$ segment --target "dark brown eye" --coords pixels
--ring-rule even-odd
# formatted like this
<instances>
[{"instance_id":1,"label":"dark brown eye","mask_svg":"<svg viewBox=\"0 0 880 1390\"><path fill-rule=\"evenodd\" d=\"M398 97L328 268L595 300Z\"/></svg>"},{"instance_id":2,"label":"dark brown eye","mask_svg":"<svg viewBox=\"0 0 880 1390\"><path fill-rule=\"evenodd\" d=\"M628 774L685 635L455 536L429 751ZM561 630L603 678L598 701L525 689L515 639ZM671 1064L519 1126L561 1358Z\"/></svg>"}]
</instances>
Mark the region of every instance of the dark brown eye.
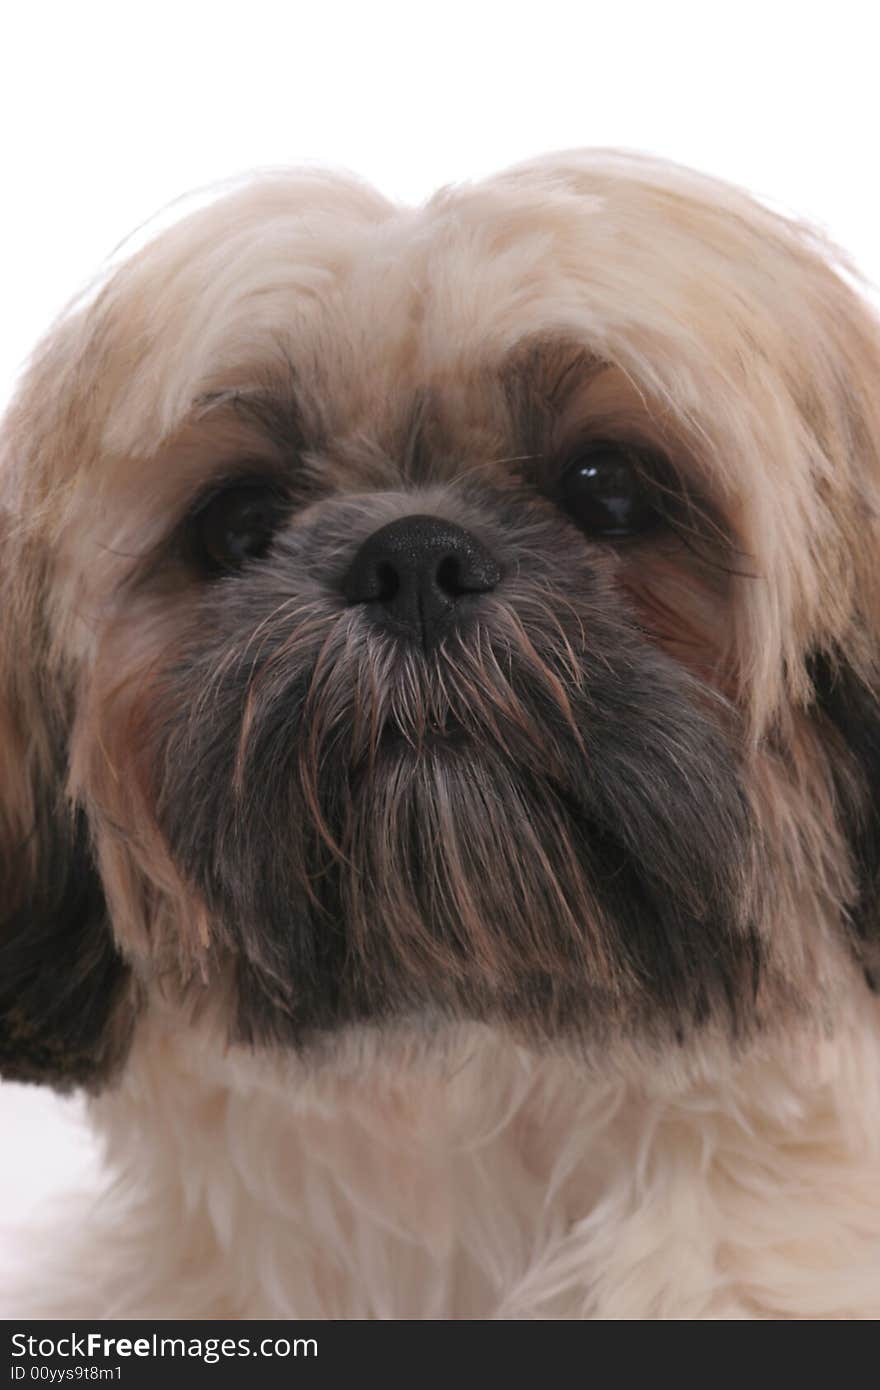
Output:
<instances>
[{"instance_id":1,"label":"dark brown eye","mask_svg":"<svg viewBox=\"0 0 880 1390\"><path fill-rule=\"evenodd\" d=\"M230 484L214 493L197 508L190 522L190 536L195 560L206 573L217 574L236 570L249 560L259 558L265 554L283 519L286 509L285 500L271 484L257 480L249 480Z\"/></svg>"},{"instance_id":2,"label":"dark brown eye","mask_svg":"<svg viewBox=\"0 0 880 1390\"><path fill-rule=\"evenodd\" d=\"M583 451L567 467L559 481L558 502L588 535L604 538L625 538L644 534L658 524L660 519L655 507L639 454L628 446L607 442L596 442Z\"/></svg>"}]
</instances>

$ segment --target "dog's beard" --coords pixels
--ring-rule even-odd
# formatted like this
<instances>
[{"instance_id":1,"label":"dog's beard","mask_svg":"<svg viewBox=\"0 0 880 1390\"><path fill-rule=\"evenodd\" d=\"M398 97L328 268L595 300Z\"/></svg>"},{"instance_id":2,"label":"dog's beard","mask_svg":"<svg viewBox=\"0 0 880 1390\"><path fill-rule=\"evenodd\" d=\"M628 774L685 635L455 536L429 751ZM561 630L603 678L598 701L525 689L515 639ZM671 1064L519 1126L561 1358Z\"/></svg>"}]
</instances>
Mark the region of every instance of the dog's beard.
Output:
<instances>
[{"instance_id":1,"label":"dog's beard","mask_svg":"<svg viewBox=\"0 0 880 1390\"><path fill-rule=\"evenodd\" d=\"M754 845L724 705L642 635L605 570L607 562L569 527L531 521L520 565L497 593L474 601L440 643L426 651L376 627L359 607L345 608L326 582L329 563L297 533L279 538L268 561L206 592L195 614L184 657L168 667L146 745L156 817L181 873L205 902L219 955L235 962L239 1034L249 1039L305 1043L326 1030L357 1022L384 1023L414 1016L502 1021L531 1039L669 1025L679 1033L718 1008L738 1023L755 987L760 951L752 923ZM309 536L331 534L326 514Z\"/></svg>"}]
</instances>

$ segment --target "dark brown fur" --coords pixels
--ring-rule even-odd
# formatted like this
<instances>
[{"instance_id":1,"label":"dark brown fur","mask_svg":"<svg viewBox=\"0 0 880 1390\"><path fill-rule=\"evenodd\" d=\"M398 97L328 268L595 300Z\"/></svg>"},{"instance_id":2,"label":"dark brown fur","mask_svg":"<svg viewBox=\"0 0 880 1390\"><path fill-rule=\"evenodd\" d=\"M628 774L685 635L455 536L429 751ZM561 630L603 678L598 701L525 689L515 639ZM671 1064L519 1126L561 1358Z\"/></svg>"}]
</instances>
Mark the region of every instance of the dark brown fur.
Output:
<instances>
[{"instance_id":1,"label":"dark brown fur","mask_svg":"<svg viewBox=\"0 0 880 1390\"><path fill-rule=\"evenodd\" d=\"M237 961L240 1033L249 1038L302 1042L316 1030L421 1013L507 1021L526 1036L595 1035L619 1026L688 1028L718 1006L739 1027L753 998L761 956L753 892L757 845L740 779L729 711L644 638L611 579L610 563L547 503L473 482L447 490L445 511L495 552L507 576L495 593L470 600L456 628L433 653L400 641L342 598L339 585L346 557L393 512L407 510L406 494L316 503L279 536L269 557L245 573L207 586L140 711L138 763L149 772L147 798L182 876L203 899L217 934L214 948Z\"/></svg>"}]
</instances>

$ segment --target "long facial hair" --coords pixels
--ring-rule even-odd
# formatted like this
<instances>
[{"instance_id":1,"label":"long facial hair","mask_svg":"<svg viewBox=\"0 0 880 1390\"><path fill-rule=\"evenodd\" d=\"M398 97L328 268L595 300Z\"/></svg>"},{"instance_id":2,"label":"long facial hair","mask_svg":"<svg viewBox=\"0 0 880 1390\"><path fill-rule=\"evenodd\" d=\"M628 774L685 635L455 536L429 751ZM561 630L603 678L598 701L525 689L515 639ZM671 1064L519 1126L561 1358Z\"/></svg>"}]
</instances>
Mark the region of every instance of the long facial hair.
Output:
<instances>
[{"instance_id":1,"label":"long facial hair","mask_svg":"<svg viewBox=\"0 0 880 1390\"><path fill-rule=\"evenodd\" d=\"M335 535L369 536L389 498L328 501L279 537L266 561L202 597L174 660L158 679L162 699L139 716L141 756L158 825L184 878L201 897L216 930L215 945L235 960L242 1036L304 1043L320 1029L413 1016L504 1021L528 1037L597 1034L638 1014L642 1027L688 1029L719 1007L737 1028L756 986L761 950L754 922L755 841L737 767L735 723L727 706L649 642L621 601L602 556L549 510L481 491L452 489L447 506L479 527L509 568L502 587L470 604L442 640L427 650L383 630L338 594Z\"/></svg>"}]
</instances>

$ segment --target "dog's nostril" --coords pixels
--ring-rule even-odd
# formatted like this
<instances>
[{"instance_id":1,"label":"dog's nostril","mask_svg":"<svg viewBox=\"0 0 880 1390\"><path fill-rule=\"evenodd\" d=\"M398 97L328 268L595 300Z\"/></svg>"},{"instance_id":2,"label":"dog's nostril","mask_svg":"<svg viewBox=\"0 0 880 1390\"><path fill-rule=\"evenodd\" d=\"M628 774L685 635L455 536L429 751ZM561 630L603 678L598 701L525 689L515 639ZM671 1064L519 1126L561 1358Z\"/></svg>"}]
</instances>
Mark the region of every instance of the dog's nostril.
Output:
<instances>
[{"instance_id":1,"label":"dog's nostril","mask_svg":"<svg viewBox=\"0 0 880 1390\"><path fill-rule=\"evenodd\" d=\"M348 602L370 604L386 623L390 619L397 628L427 644L455 613L457 603L465 596L490 592L502 578L500 568L492 555L470 532L452 523L430 516L411 516L385 526L363 542L341 584Z\"/></svg>"},{"instance_id":2,"label":"dog's nostril","mask_svg":"<svg viewBox=\"0 0 880 1390\"><path fill-rule=\"evenodd\" d=\"M436 583L441 590L452 597L456 597L468 591L467 586L462 581L461 565L457 556L447 555L440 562L436 570Z\"/></svg>"},{"instance_id":3,"label":"dog's nostril","mask_svg":"<svg viewBox=\"0 0 880 1390\"><path fill-rule=\"evenodd\" d=\"M392 563L379 563L376 568L377 589L376 600L383 603L387 603L395 597L400 587L400 578Z\"/></svg>"}]
</instances>

